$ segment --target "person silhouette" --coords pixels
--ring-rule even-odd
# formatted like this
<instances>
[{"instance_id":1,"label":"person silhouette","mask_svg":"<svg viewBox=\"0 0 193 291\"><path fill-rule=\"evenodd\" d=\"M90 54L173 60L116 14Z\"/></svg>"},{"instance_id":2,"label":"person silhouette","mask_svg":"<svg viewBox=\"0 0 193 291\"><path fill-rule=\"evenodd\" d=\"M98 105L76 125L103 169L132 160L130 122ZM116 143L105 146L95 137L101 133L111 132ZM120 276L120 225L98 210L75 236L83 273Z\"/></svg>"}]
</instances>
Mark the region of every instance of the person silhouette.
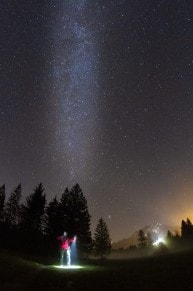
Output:
<instances>
[{"instance_id":1,"label":"person silhouette","mask_svg":"<svg viewBox=\"0 0 193 291\"><path fill-rule=\"evenodd\" d=\"M64 264L65 259L67 264L69 267L71 264L71 244L75 241L76 237L69 237L67 232L65 230L63 234L57 238L60 242L60 265L63 266Z\"/></svg>"}]
</instances>

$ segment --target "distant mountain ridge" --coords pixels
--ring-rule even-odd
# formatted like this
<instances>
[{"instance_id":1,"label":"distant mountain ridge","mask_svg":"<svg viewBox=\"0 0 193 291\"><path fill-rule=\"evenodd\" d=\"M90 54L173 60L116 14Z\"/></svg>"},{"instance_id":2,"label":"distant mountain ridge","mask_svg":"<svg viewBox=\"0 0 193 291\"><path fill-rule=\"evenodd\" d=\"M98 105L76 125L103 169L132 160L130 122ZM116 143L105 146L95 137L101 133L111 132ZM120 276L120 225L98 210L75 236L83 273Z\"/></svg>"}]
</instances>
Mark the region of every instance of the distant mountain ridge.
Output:
<instances>
[{"instance_id":1,"label":"distant mountain ridge","mask_svg":"<svg viewBox=\"0 0 193 291\"><path fill-rule=\"evenodd\" d=\"M167 235L168 229L171 233L175 234L176 232L180 233L180 227L176 227L162 224L158 223L154 223L149 225L148 225L143 228L142 229L146 236L149 232L150 233L153 241L155 241L159 238L157 237L163 237L163 238ZM126 249L133 245L137 245L138 243L138 234L139 230L135 232L128 238L126 238L112 244L112 249Z\"/></svg>"}]
</instances>

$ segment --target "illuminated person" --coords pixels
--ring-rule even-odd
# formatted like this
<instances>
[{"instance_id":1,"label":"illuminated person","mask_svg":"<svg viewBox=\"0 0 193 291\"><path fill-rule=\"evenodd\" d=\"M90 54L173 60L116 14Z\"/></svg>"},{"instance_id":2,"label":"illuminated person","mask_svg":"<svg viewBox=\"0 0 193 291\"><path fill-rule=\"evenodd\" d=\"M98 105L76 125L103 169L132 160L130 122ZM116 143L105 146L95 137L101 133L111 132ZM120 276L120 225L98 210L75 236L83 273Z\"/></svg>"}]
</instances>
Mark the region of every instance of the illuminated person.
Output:
<instances>
[{"instance_id":1,"label":"illuminated person","mask_svg":"<svg viewBox=\"0 0 193 291\"><path fill-rule=\"evenodd\" d=\"M64 260L65 260L64 256L66 256L66 260L68 267L71 263L71 245L74 240L75 240L75 236L74 238L70 237L69 237L67 232L64 232L62 236L60 236L57 238L60 242L60 264L61 266L64 265Z\"/></svg>"}]
</instances>

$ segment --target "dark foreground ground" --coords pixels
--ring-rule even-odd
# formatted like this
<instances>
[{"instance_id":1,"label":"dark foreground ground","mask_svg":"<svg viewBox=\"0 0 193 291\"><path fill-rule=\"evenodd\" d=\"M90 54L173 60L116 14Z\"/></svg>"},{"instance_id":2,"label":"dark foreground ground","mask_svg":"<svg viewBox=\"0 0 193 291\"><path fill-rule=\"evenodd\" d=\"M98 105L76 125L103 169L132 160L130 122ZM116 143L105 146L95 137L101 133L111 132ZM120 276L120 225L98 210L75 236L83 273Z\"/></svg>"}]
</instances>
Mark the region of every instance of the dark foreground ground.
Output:
<instances>
[{"instance_id":1,"label":"dark foreground ground","mask_svg":"<svg viewBox=\"0 0 193 291\"><path fill-rule=\"evenodd\" d=\"M161 290L193 290L193 250L184 252L159 256L155 256L150 258L119 260L109 260L101 263L97 261L90 261L83 265L84 268L77 270L64 270L58 269L51 265L40 264L29 260L25 260L16 255L1 251L0 254L0 290L36 290L41 290L45 291L52 290L70 290L93 291L97 290L101 291L106 290L142 290L154 291Z\"/></svg>"}]
</instances>

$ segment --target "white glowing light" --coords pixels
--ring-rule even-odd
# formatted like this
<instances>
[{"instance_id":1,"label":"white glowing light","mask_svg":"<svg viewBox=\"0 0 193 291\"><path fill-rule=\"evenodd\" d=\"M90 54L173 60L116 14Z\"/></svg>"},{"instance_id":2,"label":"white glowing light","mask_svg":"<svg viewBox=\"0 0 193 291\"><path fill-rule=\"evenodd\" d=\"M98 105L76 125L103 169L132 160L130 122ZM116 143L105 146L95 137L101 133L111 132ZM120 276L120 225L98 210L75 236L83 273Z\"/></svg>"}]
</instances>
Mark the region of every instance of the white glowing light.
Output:
<instances>
[{"instance_id":1,"label":"white glowing light","mask_svg":"<svg viewBox=\"0 0 193 291\"><path fill-rule=\"evenodd\" d=\"M64 269L79 269L83 268L83 266L75 265L68 265L70 266L66 265L62 265L64 266L58 265L52 267L55 267L53 268Z\"/></svg>"},{"instance_id":2,"label":"white glowing light","mask_svg":"<svg viewBox=\"0 0 193 291\"><path fill-rule=\"evenodd\" d=\"M159 238L152 244L155 246L157 246L161 243L165 243L164 239L160 237L161 238Z\"/></svg>"}]
</instances>

